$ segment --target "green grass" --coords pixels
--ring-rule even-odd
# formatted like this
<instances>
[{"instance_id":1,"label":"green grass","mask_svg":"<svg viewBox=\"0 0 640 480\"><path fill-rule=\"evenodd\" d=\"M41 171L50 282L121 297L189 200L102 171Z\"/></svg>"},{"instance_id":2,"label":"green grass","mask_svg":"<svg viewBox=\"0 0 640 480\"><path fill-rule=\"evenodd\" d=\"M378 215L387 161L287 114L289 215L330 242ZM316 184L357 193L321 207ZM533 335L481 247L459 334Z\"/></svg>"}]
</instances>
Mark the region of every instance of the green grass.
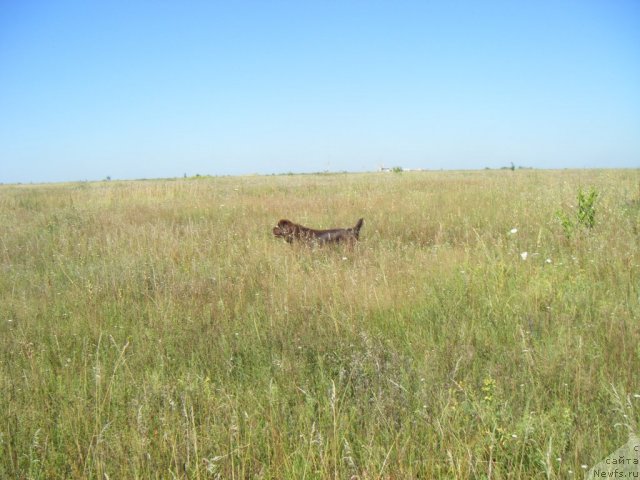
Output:
<instances>
[{"instance_id":1,"label":"green grass","mask_svg":"<svg viewBox=\"0 0 640 480\"><path fill-rule=\"evenodd\" d=\"M626 442L629 431L638 432L640 397L640 170L562 171L404 172L397 174L357 174L211 178L0 187L0 478L289 478L389 479L412 478L576 478ZM348 226L365 217L360 243L354 249L292 247L272 237L271 229L280 217L317 227ZM556 212L575 215L579 189L598 191L594 227L566 234Z\"/></svg>"}]
</instances>

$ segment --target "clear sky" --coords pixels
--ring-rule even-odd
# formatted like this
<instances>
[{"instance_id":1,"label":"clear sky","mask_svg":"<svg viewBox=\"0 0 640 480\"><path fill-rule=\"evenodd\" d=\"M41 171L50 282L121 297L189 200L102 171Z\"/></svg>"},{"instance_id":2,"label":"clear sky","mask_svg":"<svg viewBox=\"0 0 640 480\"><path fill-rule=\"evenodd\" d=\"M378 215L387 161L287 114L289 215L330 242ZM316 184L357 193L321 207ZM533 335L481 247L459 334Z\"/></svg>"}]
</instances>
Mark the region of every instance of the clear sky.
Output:
<instances>
[{"instance_id":1,"label":"clear sky","mask_svg":"<svg viewBox=\"0 0 640 480\"><path fill-rule=\"evenodd\" d=\"M467 1L338 0L252 1L66 1L0 0L0 183L171 177L186 175L376 170L380 165L435 169L495 168L510 165L544 168L589 167L640 167L640 0Z\"/></svg>"}]
</instances>

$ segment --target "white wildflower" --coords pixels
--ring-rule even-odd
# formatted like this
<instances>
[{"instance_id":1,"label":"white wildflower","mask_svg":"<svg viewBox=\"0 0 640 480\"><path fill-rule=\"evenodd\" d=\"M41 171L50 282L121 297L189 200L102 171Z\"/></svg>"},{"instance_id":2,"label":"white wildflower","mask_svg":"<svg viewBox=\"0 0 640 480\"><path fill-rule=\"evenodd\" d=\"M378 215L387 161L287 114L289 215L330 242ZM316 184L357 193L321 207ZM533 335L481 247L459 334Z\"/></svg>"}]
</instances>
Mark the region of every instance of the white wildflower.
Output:
<instances>
[{"instance_id":1,"label":"white wildflower","mask_svg":"<svg viewBox=\"0 0 640 480\"><path fill-rule=\"evenodd\" d=\"M509 233L512 235L516 234L518 231L518 229L516 228L512 228Z\"/></svg>"},{"instance_id":2,"label":"white wildflower","mask_svg":"<svg viewBox=\"0 0 640 480\"><path fill-rule=\"evenodd\" d=\"M520 255L523 261L526 261L528 256L528 252L525 251L525 252L520 253Z\"/></svg>"}]
</instances>

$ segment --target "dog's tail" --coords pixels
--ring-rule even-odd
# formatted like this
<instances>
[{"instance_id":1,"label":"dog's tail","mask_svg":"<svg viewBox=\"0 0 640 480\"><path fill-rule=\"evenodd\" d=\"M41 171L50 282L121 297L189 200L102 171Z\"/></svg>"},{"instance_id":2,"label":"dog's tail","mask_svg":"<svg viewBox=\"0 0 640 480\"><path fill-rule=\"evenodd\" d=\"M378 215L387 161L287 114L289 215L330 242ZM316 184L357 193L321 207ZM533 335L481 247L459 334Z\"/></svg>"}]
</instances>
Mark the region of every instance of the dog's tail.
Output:
<instances>
[{"instance_id":1,"label":"dog's tail","mask_svg":"<svg viewBox=\"0 0 640 480\"><path fill-rule=\"evenodd\" d=\"M353 229L352 229L354 233L356 238L359 238L359 234L360 230L362 227L364 222L363 218L360 218Z\"/></svg>"}]
</instances>

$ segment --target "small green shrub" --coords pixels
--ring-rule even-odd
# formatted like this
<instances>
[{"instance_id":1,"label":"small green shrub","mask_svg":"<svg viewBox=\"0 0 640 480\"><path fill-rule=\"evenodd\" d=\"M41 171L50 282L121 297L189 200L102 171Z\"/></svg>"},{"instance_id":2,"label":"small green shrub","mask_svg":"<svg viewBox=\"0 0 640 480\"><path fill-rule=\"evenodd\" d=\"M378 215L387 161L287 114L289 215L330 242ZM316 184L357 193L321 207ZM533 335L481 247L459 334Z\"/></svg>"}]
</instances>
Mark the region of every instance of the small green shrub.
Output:
<instances>
[{"instance_id":1,"label":"small green shrub","mask_svg":"<svg viewBox=\"0 0 640 480\"><path fill-rule=\"evenodd\" d=\"M577 218L578 224L591 229L595 224L595 203L599 193L592 187L587 194L581 189L579 189L578 196L578 207Z\"/></svg>"},{"instance_id":2,"label":"small green shrub","mask_svg":"<svg viewBox=\"0 0 640 480\"><path fill-rule=\"evenodd\" d=\"M572 236L577 228L583 227L591 229L595 226L595 214L596 213L595 204L599 194L593 187L586 194L580 187L577 198L578 204L575 221L564 211L560 210L555 213L567 238Z\"/></svg>"},{"instance_id":3,"label":"small green shrub","mask_svg":"<svg viewBox=\"0 0 640 480\"><path fill-rule=\"evenodd\" d=\"M556 212L556 215L560 223L567 238L571 238L573 234L575 226L573 221L567 213L561 210Z\"/></svg>"}]
</instances>

